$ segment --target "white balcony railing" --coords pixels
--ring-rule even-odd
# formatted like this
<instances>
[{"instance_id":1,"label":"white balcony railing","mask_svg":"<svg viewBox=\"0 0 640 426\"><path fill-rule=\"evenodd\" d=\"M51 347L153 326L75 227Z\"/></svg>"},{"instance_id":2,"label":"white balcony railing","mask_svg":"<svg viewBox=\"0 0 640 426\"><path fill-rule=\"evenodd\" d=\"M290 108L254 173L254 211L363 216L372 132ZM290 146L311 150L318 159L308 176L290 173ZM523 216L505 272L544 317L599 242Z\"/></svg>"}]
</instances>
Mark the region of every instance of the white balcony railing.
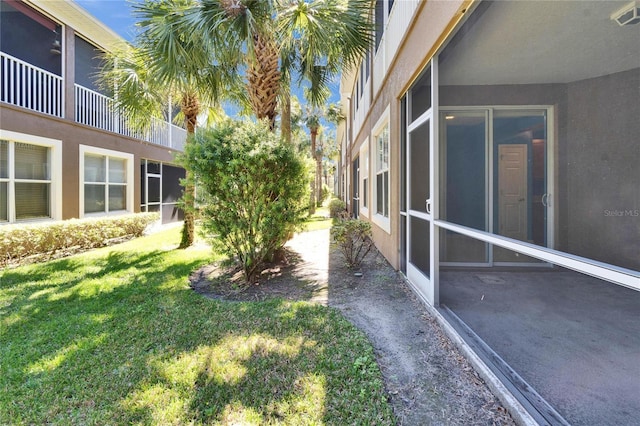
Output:
<instances>
[{"instance_id":1,"label":"white balcony railing","mask_svg":"<svg viewBox=\"0 0 640 426\"><path fill-rule=\"evenodd\" d=\"M113 99L76 84L75 89L75 118L76 122L149 142L182 151L186 137L186 130L159 119L153 119L150 128L144 131L134 130L129 124L127 119L119 113Z\"/></svg>"},{"instance_id":2,"label":"white balcony railing","mask_svg":"<svg viewBox=\"0 0 640 426\"><path fill-rule=\"evenodd\" d=\"M60 118L64 118L64 85L63 78L0 51L0 101L9 104L21 107ZM182 151L186 137L185 130L162 120L154 119L149 130L142 132L132 130L123 116L119 114L112 99L79 85L75 85L75 117L76 122L149 142Z\"/></svg>"},{"instance_id":3,"label":"white balcony railing","mask_svg":"<svg viewBox=\"0 0 640 426\"><path fill-rule=\"evenodd\" d=\"M0 101L57 117L63 117L63 79L59 76L29 64L3 52L0 52Z\"/></svg>"}]
</instances>

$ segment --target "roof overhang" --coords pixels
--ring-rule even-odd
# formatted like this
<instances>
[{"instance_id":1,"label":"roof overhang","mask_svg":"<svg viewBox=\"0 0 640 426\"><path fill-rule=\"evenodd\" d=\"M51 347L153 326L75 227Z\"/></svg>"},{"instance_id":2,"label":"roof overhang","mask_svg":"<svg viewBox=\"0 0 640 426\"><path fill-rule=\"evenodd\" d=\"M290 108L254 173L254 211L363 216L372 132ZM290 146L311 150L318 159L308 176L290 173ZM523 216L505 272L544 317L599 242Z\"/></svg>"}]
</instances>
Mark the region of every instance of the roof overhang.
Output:
<instances>
[{"instance_id":1,"label":"roof overhang","mask_svg":"<svg viewBox=\"0 0 640 426\"><path fill-rule=\"evenodd\" d=\"M25 3L45 14L62 25L67 25L73 28L77 34L85 38L93 44L106 51L111 51L127 42L111 29L73 1L24 0Z\"/></svg>"}]
</instances>

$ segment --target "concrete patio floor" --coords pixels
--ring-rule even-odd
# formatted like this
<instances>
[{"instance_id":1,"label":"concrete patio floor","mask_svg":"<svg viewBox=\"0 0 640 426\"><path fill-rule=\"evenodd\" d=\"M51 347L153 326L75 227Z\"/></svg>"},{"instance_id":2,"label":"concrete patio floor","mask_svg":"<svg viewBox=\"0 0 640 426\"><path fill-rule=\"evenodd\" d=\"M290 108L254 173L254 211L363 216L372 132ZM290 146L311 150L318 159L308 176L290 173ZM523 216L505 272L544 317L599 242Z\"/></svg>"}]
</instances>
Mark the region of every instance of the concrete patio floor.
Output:
<instances>
[{"instance_id":1,"label":"concrete patio floor","mask_svg":"<svg viewBox=\"0 0 640 426\"><path fill-rule=\"evenodd\" d=\"M640 292L629 289L564 269L542 270L504 271L489 269L441 270L440 281L440 299L442 312L448 308L468 326L569 423L575 425L640 425Z\"/></svg>"}]
</instances>

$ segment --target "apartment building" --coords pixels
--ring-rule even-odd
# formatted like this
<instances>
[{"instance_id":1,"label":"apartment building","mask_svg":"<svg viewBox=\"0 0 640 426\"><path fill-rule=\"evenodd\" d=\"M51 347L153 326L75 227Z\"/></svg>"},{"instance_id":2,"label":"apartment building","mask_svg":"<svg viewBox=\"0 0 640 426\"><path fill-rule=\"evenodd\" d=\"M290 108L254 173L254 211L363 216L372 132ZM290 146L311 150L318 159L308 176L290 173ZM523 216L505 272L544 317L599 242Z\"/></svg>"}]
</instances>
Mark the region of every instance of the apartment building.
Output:
<instances>
[{"instance_id":1,"label":"apartment building","mask_svg":"<svg viewBox=\"0 0 640 426\"><path fill-rule=\"evenodd\" d=\"M340 164L340 193L354 216L371 222L375 244L391 265L401 271L424 302L434 307L485 360L490 369L508 385L535 421L542 424L630 424L639 421L630 411L640 409L637 362L640 351L637 314L640 304L640 99L640 1L544 1L375 0L375 46L358 67L343 75L340 88L346 121L337 130L342 149Z\"/></svg>"},{"instance_id":2,"label":"apartment building","mask_svg":"<svg viewBox=\"0 0 640 426\"><path fill-rule=\"evenodd\" d=\"M159 212L163 223L181 220L182 214L176 203L181 194L179 179L185 176L184 169L175 165L175 154L181 151L186 137L186 130L164 121L156 121L148 132L134 131L115 108L112 98L96 84L96 73L101 67L101 55L124 41L115 33L72 1L39 1L1 0L0 8L0 223L15 223L76 218L146 211Z\"/></svg>"}]
</instances>

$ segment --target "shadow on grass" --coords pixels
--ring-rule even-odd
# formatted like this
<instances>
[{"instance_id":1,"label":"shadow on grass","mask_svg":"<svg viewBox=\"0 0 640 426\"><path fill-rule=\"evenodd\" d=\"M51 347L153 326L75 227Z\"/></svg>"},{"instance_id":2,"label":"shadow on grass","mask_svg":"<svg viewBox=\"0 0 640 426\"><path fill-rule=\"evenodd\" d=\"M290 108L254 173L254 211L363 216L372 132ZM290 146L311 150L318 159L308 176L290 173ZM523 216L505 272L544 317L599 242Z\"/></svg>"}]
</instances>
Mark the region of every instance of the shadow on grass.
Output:
<instances>
[{"instance_id":1,"label":"shadow on grass","mask_svg":"<svg viewBox=\"0 0 640 426\"><path fill-rule=\"evenodd\" d=\"M153 370L144 381L123 403L128 416L122 420L151 424L166 420L175 411L181 411L181 421L209 424L269 424L281 422L292 424L391 424L391 413L385 402L385 397L372 350L365 338L335 310L316 305L273 300L260 303L230 303L210 302L225 312L223 318L215 317L217 332L206 333L207 344L157 359L152 363ZM185 375L177 378L178 371Z\"/></svg>"},{"instance_id":2,"label":"shadow on grass","mask_svg":"<svg viewBox=\"0 0 640 426\"><path fill-rule=\"evenodd\" d=\"M135 342L140 331L127 327L128 323L159 323L159 316L166 314L166 307L172 293L183 291L180 287L164 288L166 283L186 276L193 268L202 263L202 258L176 264L163 262L165 252L157 251L137 253L113 251L84 264L77 258L69 258L2 272L2 320L0 330L0 357L3 361L0 388L11 390L0 396L0 424L56 422L64 418L65 407L85 404L80 410L89 409L94 403L89 394L82 396L89 388L111 388L115 392L119 384L109 385L109 376L133 353L140 353L139 348L131 348L131 342ZM141 350L157 347L155 340L165 337L155 332Z\"/></svg>"},{"instance_id":3,"label":"shadow on grass","mask_svg":"<svg viewBox=\"0 0 640 426\"><path fill-rule=\"evenodd\" d=\"M113 251L84 263L76 258L67 258L43 265L3 272L3 293L12 292L2 318L0 353L2 364L0 404L0 423L167 423L255 421L301 423L347 423L358 419L361 424L385 423L370 420L384 399L381 382L375 380L372 349L361 334L335 311L321 306L278 300L261 303L223 303L202 298L187 288L187 277L207 256L176 252L156 251L147 252Z\"/></svg>"}]
</instances>

